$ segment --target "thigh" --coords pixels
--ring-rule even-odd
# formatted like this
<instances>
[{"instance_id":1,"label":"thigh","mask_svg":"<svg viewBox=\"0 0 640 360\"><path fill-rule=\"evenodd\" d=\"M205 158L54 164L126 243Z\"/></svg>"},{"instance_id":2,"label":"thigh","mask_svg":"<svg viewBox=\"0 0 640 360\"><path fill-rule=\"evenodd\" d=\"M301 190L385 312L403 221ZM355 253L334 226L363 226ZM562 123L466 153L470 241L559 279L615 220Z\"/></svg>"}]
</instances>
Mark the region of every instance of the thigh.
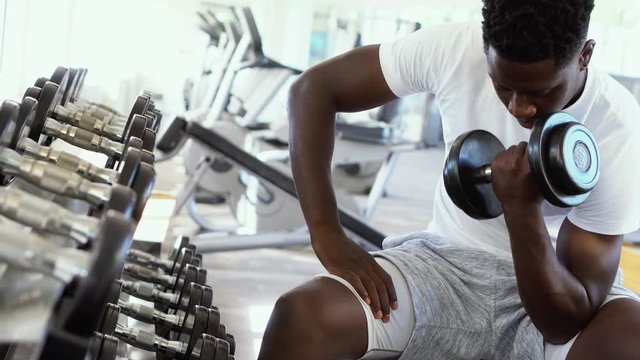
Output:
<instances>
[{"instance_id":1,"label":"thigh","mask_svg":"<svg viewBox=\"0 0 640 360\"><path fill-rule=\"evenodd\" d=\"M640 302L627 298L619 298L604 305L587 326L582 331L571 348L566 360L613 359L621 360L630 359L640 359L640 347L637 342L640 337Z\"/></svg>"},{"instance_id":2,"label":"thigh","mask_svg":"<svg viewBox=\"0 0 640 360\"><path fill-rule=\"evenodd\" d=\"M339 282L327 277L317 277L284 295L283 299L290 301L297 310L293 310L292 314L301 322L315 329L317 333L313 336L317 342L329 348L333 348L333 352L337 355L357 358L366 352L368 341L367 319L359 300L349 289Z\"/></svg>"},{"instance_id":3,"label":"thigh","mask_svg":"<svg viewBox=\"0 0 640 360\"><path fill-rule=\"evenodd\" d=\"M380 257L375 257L378 264L391 276L396 292L398 302L398 306L397 310L392 310L390 314L390 321L386 323L379 319L375 319L370 307L357 293L355 289L345 280L331 274L324 274L320 276L330 278L341 284L346 289L352 293L353 298L358 300L366 320L367 340L367 352L363 359L378 359L397 358L406 347L413 333L415 326L415 316L412 299L407 281L397 267L387 259Z\"/></svg>"}]
</instances>

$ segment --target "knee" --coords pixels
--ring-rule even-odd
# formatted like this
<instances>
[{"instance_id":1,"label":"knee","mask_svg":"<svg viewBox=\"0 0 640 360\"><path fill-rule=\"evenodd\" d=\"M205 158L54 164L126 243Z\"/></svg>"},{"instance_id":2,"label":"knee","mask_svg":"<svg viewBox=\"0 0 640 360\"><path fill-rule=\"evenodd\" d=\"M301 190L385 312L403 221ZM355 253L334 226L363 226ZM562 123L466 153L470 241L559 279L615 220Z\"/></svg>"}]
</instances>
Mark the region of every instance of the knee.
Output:
<instances>
[{"instance_id":1,"label":"knee","mask_svg":"<svg viewBox=\"0 0 640 360\"><path fill-rule=\"evenodd\" d=\"M331 316L328 316L326 307L329 305L320 299L322 298L321 294L314 294L304 289L297 288L286 293L279 298L275 304L269 323L269 327L275 326L279 331L283 331L300 341L310 344L322 344L326 338L326 334L330 331L331 326L330 322Z\"/></svg>"}]
</instances>

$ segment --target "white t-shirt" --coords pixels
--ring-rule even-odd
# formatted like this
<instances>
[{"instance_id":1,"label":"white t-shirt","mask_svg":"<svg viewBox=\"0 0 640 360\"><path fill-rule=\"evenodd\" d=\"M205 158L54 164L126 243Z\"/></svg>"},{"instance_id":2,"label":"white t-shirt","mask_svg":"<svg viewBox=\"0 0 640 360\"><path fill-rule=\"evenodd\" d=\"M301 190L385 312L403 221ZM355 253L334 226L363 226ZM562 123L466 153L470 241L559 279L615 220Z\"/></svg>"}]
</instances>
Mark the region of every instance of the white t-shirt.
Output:
<instances>
[{"instance_id":1,"label":"white t-shirt","mask_svg":"<svg viewBox=\"0 0 640 360\"><path fill-rule=\"evenodd\" d=\"M443 133L447 154L452 143L460 134L475 129L484 129L496 135L506 147L529 139L530 130L521 127L498 98L488 74L480 24L446 24L420 30L398 41L381 45L379 52L382 71L390 89L399 97L420 92L434 93L442 115ZM601 171L599 182L585 202L571 209L561 209L544 202L543 213L551 236L555 238L559 226L566 216L574 224L586 230L603 234L624 234L635 231L640 224L640 107L631 94L607 74L589 67L585 89L578 101L564 110L592 132L598 144L601 157ZM475 220L456 207L447 195L441 174L435 194L433 218L427 229L451 241L495 252L510 252L510 244L504 216L488 220Z\"/></svg>"}]
</instances>

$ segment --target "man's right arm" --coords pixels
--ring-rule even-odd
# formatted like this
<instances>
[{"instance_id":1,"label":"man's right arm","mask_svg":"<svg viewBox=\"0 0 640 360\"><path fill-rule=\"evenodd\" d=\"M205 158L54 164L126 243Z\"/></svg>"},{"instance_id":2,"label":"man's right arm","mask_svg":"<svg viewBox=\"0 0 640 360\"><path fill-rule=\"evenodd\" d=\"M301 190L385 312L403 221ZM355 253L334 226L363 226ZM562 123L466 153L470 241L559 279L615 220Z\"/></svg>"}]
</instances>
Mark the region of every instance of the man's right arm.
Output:
<instances>
[{"instance_id":1,"label":"man's right arm","mask_svg":"<svg viewBox=\"0 0 640 360\"><path fill-rule=\"evenodd\" d=\"M362 111L379 106L396 98L386 82L381 69L379 55L379 45L362 47L314 66L301 75L291 88L289 102L290 148L292 167L296 189L310 233L314 250L320 261L329 272L345 278L371 306L375 316L385 319L389 313L389 307L395 308L395 292L388 274L374 261L372 256L346 237L338 219L337 204L331 181L331 160L334 145L336 113Z\"/></svg>"}]
</instances>

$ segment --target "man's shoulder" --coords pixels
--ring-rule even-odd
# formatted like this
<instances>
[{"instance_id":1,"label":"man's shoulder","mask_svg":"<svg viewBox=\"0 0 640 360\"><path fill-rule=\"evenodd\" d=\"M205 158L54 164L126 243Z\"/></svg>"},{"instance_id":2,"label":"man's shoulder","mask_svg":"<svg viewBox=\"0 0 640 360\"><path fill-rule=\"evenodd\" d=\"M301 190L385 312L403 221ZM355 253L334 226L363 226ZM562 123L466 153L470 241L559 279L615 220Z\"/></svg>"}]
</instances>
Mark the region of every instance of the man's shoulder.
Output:
<instances>
[{"instance_id":1,"label":"man's shoulder","mask_svg":"<svg viewBox=\"0 0 640 360\"><path fill-rule=\"evenodd\" d=\"M611 119L615 119L624 123L636 131L640 131L640 122L638 121L640 114L640 107L638 101L630 91L630 89L622 84L620 80L616 79L606 72L597 70L595 75L598 77L598 96L595 105L596 108L605 112L607 117ZM640 86L640 83L636 86Z\"/></svg>"},{"instance_id":2,"label":"man's shoulder","mask_svg":"<svg viewBox=\"0 0 640 360\"><path fill-rule=\"evenodd\" d=\"M419 30L415 32L417 36L425 38L432 38L434 37L443 39L444 42L448 43L453 47L461 45L467 45L476 44L482 41L482 35L481 24L473 22L449 22L445 23L434 24L423 27Z\"/></svg>"}]
</instances>

